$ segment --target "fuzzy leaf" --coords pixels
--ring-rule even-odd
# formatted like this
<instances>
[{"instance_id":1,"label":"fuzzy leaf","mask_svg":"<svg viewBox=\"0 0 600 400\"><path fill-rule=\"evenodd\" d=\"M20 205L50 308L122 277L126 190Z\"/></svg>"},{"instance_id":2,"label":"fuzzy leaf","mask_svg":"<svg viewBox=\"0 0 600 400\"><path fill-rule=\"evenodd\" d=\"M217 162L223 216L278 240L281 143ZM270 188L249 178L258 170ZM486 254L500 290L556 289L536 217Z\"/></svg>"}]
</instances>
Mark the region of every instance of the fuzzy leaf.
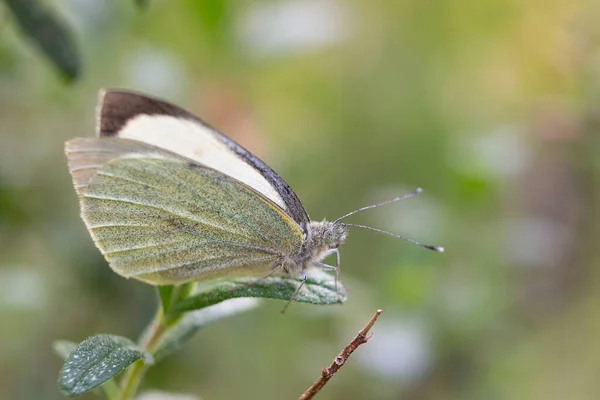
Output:
<instances>
[{"instance_id":1,"label":"fuzzy leaf","mask_svg":"<svg viewBox=\"0 0 600 400\"><path fill-rule=\"evenodd\" d=\"M209 307L184 314L177 322L176 324L165 333L153 352L155 360L157 361L167 356L180 348L186 340L192 337L198 330L212 322L241 312L249 310L257 306L259 300L246 298L232 299Z\"/></svg>"},{"instance_id":2,"label":"fuzzy leaf","mask_svg":"<svg viewBox=\"0 0 600 400\"><path fill-rule=\"evenodd\" d=\"M287 277L269 277L265 278L243 278L213 281L210 285L198 286L196 292L171 307L171 313L201 309L228 299L243 297L253 297L277 299L288 301L301 283L300 280ZM332 304L346 301L346 292L343 286L338 282L336 295L335 277L320 270L313 270L309 276L304 286L294 297L293 301L317 304Z\"/></svg>"},{"instance_id":3,"label":"fuzzy leaf","mask_svg":"<svg viewBox=\"0 0 600 400\"><path fill-rule=\"evenodd\" d=\"M62 21L54 15L42 1L36 0L6 0L6 3L14 18L23 32L38 49L47 56L64 77L69 81L76 79L80 71L80 60L78 51L70 31Z\"/></svg>"},{"instance_id":4,"label":"fuzzy leaf","mask_svg":"<svg viewBox=\"0 0 600 400\"><path fill-rule=\"evenodd\" d=\"M114 376L138 360L151 360L150 356L127 338L111 335L98 335L86 339L77 346L69 355L64 364L59 376L59 382L62 392L68 396L80 395L98 386Z\"/></svg>"}]
</instances>

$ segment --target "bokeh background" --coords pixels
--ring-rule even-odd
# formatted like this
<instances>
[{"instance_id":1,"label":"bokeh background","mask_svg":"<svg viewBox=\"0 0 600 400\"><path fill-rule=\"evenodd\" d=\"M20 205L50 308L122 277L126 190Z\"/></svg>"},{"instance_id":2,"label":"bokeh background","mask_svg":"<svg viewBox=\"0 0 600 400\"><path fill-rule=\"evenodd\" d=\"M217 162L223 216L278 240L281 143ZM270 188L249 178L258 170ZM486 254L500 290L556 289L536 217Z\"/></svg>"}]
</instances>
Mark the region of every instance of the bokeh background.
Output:
<instances>
[{"instance_id":1,"label":"bokeh background","mask_svg":"<svg viewBox=\"0 0 600 400\"><path fill-rule=\"evenodd\" d=\"M341 251L343 279L351 294L344 306L293 305L285 316L278 314L283 302L265 300L258 309L217 322L200 332L184 349L150 370L143 387L193 394L204 399L292 399L302 393L379 307L384 310L370 342L359 350L318 396L322 399L598 399L600 391L600 257L599 236L600 140L600 4L595 0L464 0L442 1L290 0L168 1L58 0L41 2L70 30L81 60L80 76L69 84L21 30L11 10L18 0L0 1L0 399L61 399L56 382L62 361L52 353L51 343L58 338L79 341L95 333L113 333L135 338L152 316L158 300L152 287L114 275L94 246L81 221L63 153L65 139L93 135L96 94L101 87L124 87L159 96L192 110L268 162L297 192L313 219L333 219L353 209L423 187L424 193L416 198L354 216L349 221L379 227L448 249L440 255L383 235L354 229Z\"/></svg>"}]
</instances>

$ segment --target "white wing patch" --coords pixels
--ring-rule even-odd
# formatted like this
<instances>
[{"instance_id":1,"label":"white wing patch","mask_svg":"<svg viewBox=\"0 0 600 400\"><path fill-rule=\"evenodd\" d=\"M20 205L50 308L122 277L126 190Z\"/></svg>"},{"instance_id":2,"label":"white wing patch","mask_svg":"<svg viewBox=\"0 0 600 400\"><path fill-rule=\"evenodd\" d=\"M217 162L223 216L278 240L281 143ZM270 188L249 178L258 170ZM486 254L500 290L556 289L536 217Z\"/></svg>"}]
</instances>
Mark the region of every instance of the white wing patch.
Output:
<instances>
[{"instance_id":1,"label":"white wing patch","mask_svg":"<svg viewBox=\"0 0 600 400\"><path fill-rule=\"evenodd\" d=\"M128 121L120 131L117 137L134 140L165 149L193 160L230 176L246 184L264 195L284 210L288 208L278 191L255 169L236 154L223 143L216 139L212 130L193 121L164 115L138 115Z\"/></svg>"}]
</instances>

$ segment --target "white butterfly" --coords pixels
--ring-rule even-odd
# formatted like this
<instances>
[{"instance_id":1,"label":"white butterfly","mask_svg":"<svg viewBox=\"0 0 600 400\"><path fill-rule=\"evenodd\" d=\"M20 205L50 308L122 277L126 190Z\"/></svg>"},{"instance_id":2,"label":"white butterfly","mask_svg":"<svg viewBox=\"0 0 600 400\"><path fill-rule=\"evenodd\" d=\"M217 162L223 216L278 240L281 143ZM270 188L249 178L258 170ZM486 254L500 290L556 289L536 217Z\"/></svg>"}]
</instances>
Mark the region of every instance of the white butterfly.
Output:
<instances>
[{"instance_id":1,"label":"white butterfly","mask_svg":"<svg viewBox=\"0 0 600 400\"><path fill-rule=\"evenodd\" d=\"M348 225L380 231L374 228L342 223L340 220L359 211L415 195L420 189L405 196L354 211L332 222L312 222L297 196L281 177L255 156L187 111L160 100L124 90L108 90L100 93L97 138L77 138L66 142L66 151L71 175L80 200L82 217L96 244L115 272L153 284L174 284L228 276L255 276L279 270L306 279L305 271L312 267L339 269L339 247L346 238ZM337 268L322 263L323 258L332 253L337 255ZM444 251L437 247L420 245L433 250Z\"/></svg>"}]
</instances>

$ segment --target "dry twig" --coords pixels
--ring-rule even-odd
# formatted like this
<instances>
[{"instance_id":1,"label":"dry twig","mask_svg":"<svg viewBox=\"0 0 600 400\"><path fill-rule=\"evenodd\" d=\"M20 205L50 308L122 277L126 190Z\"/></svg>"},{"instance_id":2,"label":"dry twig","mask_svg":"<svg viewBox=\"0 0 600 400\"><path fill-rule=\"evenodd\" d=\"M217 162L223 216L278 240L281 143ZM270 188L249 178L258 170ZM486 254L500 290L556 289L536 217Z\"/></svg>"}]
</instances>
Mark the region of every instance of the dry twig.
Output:
<instances>
[{"instance_id":1,"label":"dry twig","mask_svg":"<svg viewBox=\"0 0 600 400\"><path fill-rule=\"evenodd\" d=\"M341 367L347 360L352 353L361 345L365 343L371 338L367 335L383 310L377 310L376 312L367 324L345 348L341 351L328 368L323 368L321 375L299 398L298 400L307 400L312 399Z\"/></svg>"}]
</instances>

